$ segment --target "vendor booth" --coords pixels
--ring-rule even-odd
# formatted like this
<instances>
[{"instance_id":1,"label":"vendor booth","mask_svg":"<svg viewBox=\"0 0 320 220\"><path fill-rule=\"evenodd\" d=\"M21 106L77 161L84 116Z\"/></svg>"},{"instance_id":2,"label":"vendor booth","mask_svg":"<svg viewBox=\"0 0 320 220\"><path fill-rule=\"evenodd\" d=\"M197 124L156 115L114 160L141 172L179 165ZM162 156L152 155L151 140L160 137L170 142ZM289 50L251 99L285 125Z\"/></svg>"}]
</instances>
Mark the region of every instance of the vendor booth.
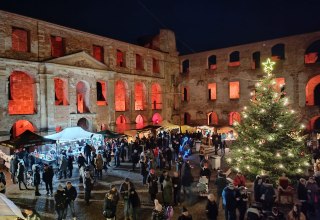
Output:
<instances>
[{"instance_id":1,"label":"vendor booth","mask_svg":"<svg viewBox=\"0 0 320 220\"><path fill-rule=\"evenodd\" d=\"M188 130L188 133L192 133L196 131L196 127L188 126L190 125L182 125L181 128L181 133L186 133Z\"/></svg>"},{"instance_id":2,"label":"vendor booth","mask_svg":"<svg viewBox=\"0 0 320 220\"><path fill-rule=\"evenodd\" d=\"M169 122L166 120L165 120L160 123L161 127L165 130L170 130L168 131L175 130L180 130L180 126L178 125L173 124Z\"/></svg>"}]
</instances>

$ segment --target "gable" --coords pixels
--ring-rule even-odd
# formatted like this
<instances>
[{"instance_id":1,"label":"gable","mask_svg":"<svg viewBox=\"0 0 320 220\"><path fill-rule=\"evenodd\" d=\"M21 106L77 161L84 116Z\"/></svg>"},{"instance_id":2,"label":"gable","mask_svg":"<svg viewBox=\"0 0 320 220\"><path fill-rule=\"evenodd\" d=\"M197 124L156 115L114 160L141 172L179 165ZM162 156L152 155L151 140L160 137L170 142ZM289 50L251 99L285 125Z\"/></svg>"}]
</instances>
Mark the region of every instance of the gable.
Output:
<instances>
[{"instance_id":1,"label":"gable","mask_svg":"<svg viewBox=\"0 0 320 220\"><path fill-rule=\"evenodd\" d=\"M45 62L50 63L51 63L63 65L79 67L93 69L107 70L108 68L106 65L98 61L94 58L85 52L83 51L77 53L68 55L61 57L52 59L48 61Z\"/></svg>"}]
</instances>

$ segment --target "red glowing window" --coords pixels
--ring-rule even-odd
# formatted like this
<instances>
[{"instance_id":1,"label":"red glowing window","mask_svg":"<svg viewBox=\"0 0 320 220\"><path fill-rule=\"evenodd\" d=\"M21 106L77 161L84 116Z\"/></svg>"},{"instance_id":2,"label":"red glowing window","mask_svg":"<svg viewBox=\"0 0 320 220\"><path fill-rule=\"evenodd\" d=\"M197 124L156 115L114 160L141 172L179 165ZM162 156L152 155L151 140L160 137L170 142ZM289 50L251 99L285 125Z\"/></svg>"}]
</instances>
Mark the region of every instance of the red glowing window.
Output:
<instances>
[{"instance_id":1,"label":"red glowing window","mask_svg":"<svg viewBox=\"0 0 320 220\"><path fill-rule=\"evenodd\" d=\"M118 60L116 60L118 68L119 67L125 67L125 56L124 52L123 52L119 50L117 50L116 59Z\"/></svg>"},{"instance_id":2,"label":"red glowing window","mask_svg":"<svg viewBox=\"0 0 320 220\"><path fill-rule=\"evenodd\" d=\"M320 105L319 95L318 95L319 93L317 92L320 84L320 75L316 75L318 76L315 76L309 80L306 86L306 92L305 90L306 96L306 105L311 106L316 105Z\"/></svg>"},{"instance_id":3,"label":"red glowing window","mask_svg":"<svg viewBox=\"0 0 320 220\"><path fill-rule=\"evenodd\" d=\"M124 115L119 115L121 116L117 117L116 122L116 131L120 133L123 133L127 128L126 124L127 122L127 121Z\"/></svg>"},{"instance_id":4,"label":"red glowing window","mask_svg":"<svg viewBox=\"0 0 320 220\"><path fill-rule=\"evenodd\" d=\"M153 73L160 73L160 71L159 60L158 60L154 58L152 59L153 69Z\"/></svg>"},{"instance_id":5,"label":"red glowing window","mask_svg":"<svg viewBox=\"0 0 320 220\"><path fill-rule=\"evenodd\" d=\"M152 108L153 110L162 109L162 90L160 85L156 83L153 83L151 87L151 96Z\"/></svg>"},{"instance_id":6,"label":"red glowing window","mask_svg":"<svg viewBox=\"0 0 320 220\"><path fill-rule=\"evenodd\" d=\"M136 55L136 69L139 70L144 70L143 59L141 55L137 54Z\"/></svg>"},{"instance_id":7,"label":"red glowing window","mask_svg":"<svg viewBox=\"0 0 320 220\"><path fill-rule=\"evenodd\" d=\"M275 79L276 81L275 89L277 92L281 92L282 88L283 89L285 85L285 78L277 78Z\"/></svg>"},{"instance_id":8,"label":"red glowing window","mask_svg":"<svg viewBox=\"0 0 320 220\"><path fill-rule=\"evenodd\" d=\"M144 127L144 120L143 116L139 114L136 118L135 123L136 121L136 129L140 129Z\"/></svg>"},{"instance_id":9,"label":"red glowing window","mask_svg":"<svg viewBox=\"0 0 320 220\"><path fill-rule=\"evenodd\" d=\"M12 50L20 52L29 52L29 32L26 30L19 28L12 27Z\"/></svg>"},{"instance_id":10,"label":"red glowing window","mask_svg":"<svg viewBox=\"0 0 320 220\"><path fill-rule=\"evenodd\" d=\"M137 82L139 83L135 83L135 110L145 110L146 102L146 88L144 84L144 83Z\"/></svg>"},{"instance_id":11,"label":"red glowing window","mask_svg":"<svg viewBox=\"0 0 320 220\"><path fill-rule=\"evenodd\" d=\"M233 67L241 66L240 65L240 53L239 51L235 51L231 53L229 57L229 62L228 66Z\"/></svg>"},{"instance_id":12,"label":"red glowing window","mask_svg":"<svg viewBox=\"0 0 320 220\"><path fill-rule=\"evenodd\" d=\"M59 36L51 36L51 56L54 57L60 57L65 55L65 39Z\"/></svg>"},{"instance_id":13,"label":"red glowing window","mask_svg":"<svg viewBox=\"0 0 320 220\"><path fill-rule=\"evenodd\" d=\"M210 112L208 115L208 125L218 125L218 117L216 112Z\"/></svg>"},{"instance_id":14,"label":"red glowing window","mask_svg":"<svg viewBox=\"0 0 320 220\"><path fill-rule=\"evenodd\" d=\"M240 123L241 118L240 113L236 112L231 112L229 115L229 125L232 125L236 122Z\"/></svg>"},{"instance_id":15,"label":"red glowing window","mask_svg":"<svg viewBox=\"0 0 320 220\"><path fill-rule=\"evenodd\" d=\"M216 83L212 83L208 84L208 94L209 100L216 100Z\"/></svg>"},{"instance_id":16,"label":"red glowing window","mask_svg":"<svg viewBox=\"0 0 320 220\"><path fill-rule=\"evenodd\" d=\"M152 118L152 119L153 124L158 124L162 122L162 118L160 114L159 113L155 113Z\"/></svg>"},{"instance_id":17,"label":"red glowing window","mask_svg":"<svg viewBox=\"0 0 320 220\"><path fill-rule=\"evenodd\" d=\"M69 105L68 98L68 87L66 81L64 79L56 78L54 79L55 89L55 105L65 105L63 106Z\"/></svg>"},{"instance_id":18,"label":"red glowing window","mask_svg":"<svg viewBox=\"0 0 320 220\"><path fill-rule=\"evenodd\" d=\"M93 57L97 60L103 63L104 61L104 51L102 46L93 45Z\"/></svg>"},{"instance_id":19,"label":"red glowing window","mask_svg":"<svg viewBox=\"0 0 320 220\"><path fill-rule=\"evenodd\" d=\"M98 81L96 84L97 100L97 105L99 106L103 106L107 105L107 94L106 89L107 91L106 82L102 81Z\"/></svg>"},{"instance_id":20,"label":"red glowing window","mask_svg":"<svg viewBox=\"0 0 320 220\"><path fill-rule=\"evenodd\" d=\"M120 80L119 79L116 83L115 88L115 110L118 111L126 111L128 107L128 103L127 86L125 82Z\"/></svg>"},{"instance_id":21,"label":"red glowing window","mask_svg":"<svg viewBox=\"0 0 320 220\"><path fill-rule=\"evenodd\" d=\"M12 127L12 136L15 137L19 136L20 135L27 130L30 130L28 131L34 132L35 130L34 126L29 121L25 120L19 120L17 121L16 121Z\"/></svg>"},{"instance_id":22,"label":"red glowing window","mask_svg":"<svg viewBox=\"0 0 320 220\"><path fill-rule=\"evenodd\" d=\"M240 85L238 81L236 82L229 82L229 98L232 99L239 99L240 95L239 93L240 87Z\"/></svg>"},{"instance_id":23,"label":"red glowing window","mask_svg":"<svg viewBox=\"0 0 320 220\"><path fill-rule=\"evenodd\" d=\"M305 56L305 64L309 64L318 63L320 62L320 55L319 57L320 51L320 40L318 40L314 42L306 49Z\"/></svg>"},{"instance_id":24,"label":"red glowing window","mask_svg":"<svg viewBox=\"0 0 320 220\"><path fill-rule=\"evenodd\" d=\"M77 112L80 113L90 113L89 106L90 94L90 90L89 83L88 83L84 81L79 81L76 86L77 102Z\"/></svg>"},{"instance_id":25,"label":"red glowing window","mask_svg":"<svg viewBox=\"0 0 320 220\"><path fill-rule=\"evenodd\" d=\"M36 113L35 108L35 96L36 92L33 79L27 74L23 72L19 71L15 71L10 75L9 80L9 86L8 84L9 92L9 98L8 111L10 115L28 114L32 114Z\"/></svg>"}]
</instances>

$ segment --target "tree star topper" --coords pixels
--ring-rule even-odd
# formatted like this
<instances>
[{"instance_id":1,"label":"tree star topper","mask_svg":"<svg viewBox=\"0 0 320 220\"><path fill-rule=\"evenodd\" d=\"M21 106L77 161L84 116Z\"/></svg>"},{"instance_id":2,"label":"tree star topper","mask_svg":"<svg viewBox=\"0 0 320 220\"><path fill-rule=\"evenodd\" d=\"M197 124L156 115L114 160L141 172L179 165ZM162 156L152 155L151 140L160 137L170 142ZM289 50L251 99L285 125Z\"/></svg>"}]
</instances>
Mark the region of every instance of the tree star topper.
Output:
<instances>
[{"instance_id":1,"label":"tree star topper","mask_svg":"<svg viewBox=\"0 0 320 220\"><path fill-rule=\"evenodd\" d=\"M264 71L269 74L273 71L273 65L275 65L275 62L271 61L269 57L267 60L267 61L262 63L264 66Z\"/></svg>"}]
</instances>

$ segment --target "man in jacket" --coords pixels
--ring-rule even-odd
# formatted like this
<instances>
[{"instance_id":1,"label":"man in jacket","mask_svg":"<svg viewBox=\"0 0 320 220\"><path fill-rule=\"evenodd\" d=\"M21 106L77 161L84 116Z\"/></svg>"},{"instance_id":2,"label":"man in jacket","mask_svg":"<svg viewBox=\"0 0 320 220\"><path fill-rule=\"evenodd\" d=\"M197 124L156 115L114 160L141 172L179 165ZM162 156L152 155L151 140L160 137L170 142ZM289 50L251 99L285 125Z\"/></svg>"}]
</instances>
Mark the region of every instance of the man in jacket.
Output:
<instances>
[{"instance_id":1,"label":"man in jacket","mask_svg":"<svg viewBox=\"0 0 320 220\"><path fill-rule=\"evenodd\" d=\"M33 175L33 181L34 181L33 183L35 187L35 196L41 196L41 194L39 192L39 187L41 180L39 169L39 167L37 166Z\"/></svg>"},{"instance_id":2,"label":"man in jacket","mask_svg":"<svg viewBox=\"0 0 320 220\"><path fill-rule=\"evenodd\" d=\"M77 197L77 193L76 189L69 180L66 184L65 191L65 193L67 197L67 200L66 215L68 211L68 208L69 206L72 214L73 220L76 220L74 204L74 202Z\"/></svg>"},{"instance_id":3,"label":"man in jacket","mask_svg":"<svg viewBox=\"0 0 320 220\"><path fill-rule=\"evenodd\" d=\"M129 195L130 189L134 188L134 186L132 182L131 182L129 178L125 178L125 181L121 184L120 189L120 193L122 197L124 200L124 215L125 219L129 218Z\"/></svg>"},{"instance_id":4,"label":"man in jacket","mask_svg":"<svg viewBox=\"0 0 320 220\"><path fill-rule=\"evenodd\" d=\"M58 216L58 218L56 219L60 220L65 219L66 214L67 202L67 197L65 193L65 191L61 184L60 183L54 196L55 202L55 208L57 212Z\"/></svg>"},{"instance_id":5,"label":"man in jacket","mask_svg":"<svg viewBox=\"0 0 320 220\"><path fill-rule=\"evenodd\" d=\"M233 183L230 183L223 191L222 193L223 203L225 211L225 219L228 220L232 220L236 219L236 191L234 186Z\"/></svg>"},{"instance_id":6,"label":"man in jacket","mask_svg":"<svg viewBox=\"0 0 320 220\"><path fill-rule=\"evenodd\" d=\"M44 166L44 170L42 178L45 183L46 187L47 195L52 195L53 193L53 189L52 182L54 174L53 171L52 167L47 165L46 163ZM50 189L50 194L49 192Z\"/></svg>"},{"instance_id":7,"label":"man in jacket","mask_svg":"<svg viewBox=\"0 0 320 220\"><path fill-rule=\"evenodd\" d=\"M220 171L219 171L217 179L215 180L215 184L217 187L217 197L216 202L219 210L219 208L220 200L222 196L222 192L227 185L227 181L225 175Z\"/></svg>"}]
</instances>

